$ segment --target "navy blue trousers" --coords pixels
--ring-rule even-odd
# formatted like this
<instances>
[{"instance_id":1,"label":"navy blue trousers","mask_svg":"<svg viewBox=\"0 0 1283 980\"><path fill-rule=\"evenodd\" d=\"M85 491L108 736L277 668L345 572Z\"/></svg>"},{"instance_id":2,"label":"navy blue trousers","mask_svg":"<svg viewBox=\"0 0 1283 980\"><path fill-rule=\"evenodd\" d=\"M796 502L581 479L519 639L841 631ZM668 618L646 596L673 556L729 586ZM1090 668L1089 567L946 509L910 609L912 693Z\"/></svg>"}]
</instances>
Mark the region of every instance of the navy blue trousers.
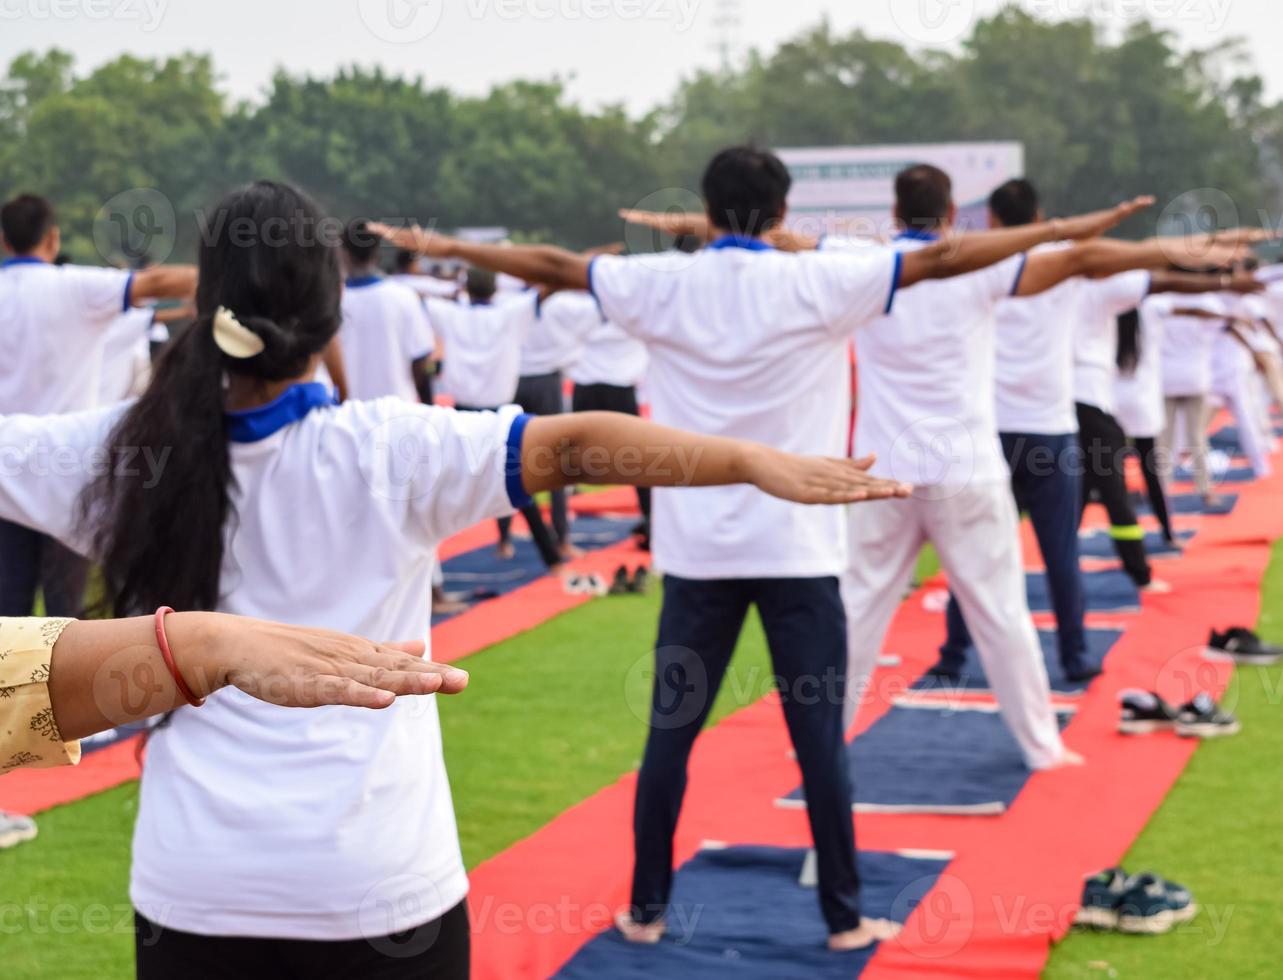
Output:
<instances>
[{"instance_id":1,"label":"navy blue trousers","mask_svg":"<svg viewBox=\"0 0 1283 980\"><path fill-rule=\"evenodd\" d=\"M765 631L785 718L801 772L817 857L820 908L831 934L859 926L859 892L850 786L842 728L847 652L845 618L837 577L793 579L695 580L666 575L658 636L649 735L639 776L634 816L635 866L632 894L633 914L638 922L652 922L664 917L669 902L673 873L673 839L687 782L687 761L716 697L750 607L756 605Z\"/></svg>"},{"instance_id":2,"label":"navy blue trousers","mask_svg":"<svg viewBox=\"0 0 1283 980\"><path fill-rule=\"evenodd\" d=\"M1019 508L1029 514L1046 567L1049 590L1057 623L1059 657L1067 673L1078 674L1085 666L1084 594L1079 561L1078 527L1081 506L1083 455L1077 434L1056 435L1003 433L999 436L1012 473L1012 488ZM947 613L947 638L941 650L941 666L960 671L972 639L957 602L951 597Z\"/></svg>"},{"instance_id":3,"label":"navy blue trousers","mask_svg":"<svg viewBox=\"0 0 1283 980\"><path fill-rule=\"evenodd\" d=\"M0 616L23 617L32 615L37 589L43 590L46 616L78 618L82 616L89 563L52 538L24 526L0 520Z\"/></svg>"}]
</instances>

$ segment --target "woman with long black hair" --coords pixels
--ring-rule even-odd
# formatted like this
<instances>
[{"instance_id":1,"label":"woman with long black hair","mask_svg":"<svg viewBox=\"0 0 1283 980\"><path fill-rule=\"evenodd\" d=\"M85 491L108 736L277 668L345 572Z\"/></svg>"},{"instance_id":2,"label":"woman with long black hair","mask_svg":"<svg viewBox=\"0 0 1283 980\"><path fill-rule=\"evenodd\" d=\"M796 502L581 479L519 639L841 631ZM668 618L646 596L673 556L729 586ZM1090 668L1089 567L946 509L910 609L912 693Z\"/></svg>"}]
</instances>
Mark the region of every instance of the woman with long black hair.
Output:
<instances>
[{"instance_id":1,"label":"woman with long black hair","mask_svg":"<svg viewBox=\"0 0 1283 980\"><path fill-rule=\"evenodd\" d=\"M121 616L157 609L214 610L328 628L368 637L427 637L431 607L432 555L443 537L528 504L532 494L578 482L698 486L741 482L798 502L837 503L906 495L909 488L867 476L867 464L799 457L736 440L691 435L620 415L596 412L531 420L515 408L467 414L390 399L334 405L325 386L309 383L341 320L337 230L298 190L265 181L231 193L209 218L200 250L196 321L161 361L149 391L134 405L62 417L0 417L0 516L47 532L104 562L108 596ZM466 888L434 698L401 701L380 713L333 706L297 713L224 689L201 707L180 707L151 739L134 842L131 895L138 916L137 969L141 978L354 977L467 977L469 952Z\"/></svg>"},{"instance_id":2,"label":"woman with long black hair","mask_svg":"<svg viewBox=\"0 0 1283 980\"><path fill-rule=\"evenodd\" d=\"M1162 318L1144 308L1153 301L1147 300L1141 307L1124 313L1118 317L1118 374L1115 387L1116 417L1131 445L1139 457L1150 506L1161 527L1165 541L1170 548L1179 550L1182 546L1175 533L1164 487L1162 461L1158 443L1165 427L1165 408L1162 385Z\"/></svg>"}]
</instances>

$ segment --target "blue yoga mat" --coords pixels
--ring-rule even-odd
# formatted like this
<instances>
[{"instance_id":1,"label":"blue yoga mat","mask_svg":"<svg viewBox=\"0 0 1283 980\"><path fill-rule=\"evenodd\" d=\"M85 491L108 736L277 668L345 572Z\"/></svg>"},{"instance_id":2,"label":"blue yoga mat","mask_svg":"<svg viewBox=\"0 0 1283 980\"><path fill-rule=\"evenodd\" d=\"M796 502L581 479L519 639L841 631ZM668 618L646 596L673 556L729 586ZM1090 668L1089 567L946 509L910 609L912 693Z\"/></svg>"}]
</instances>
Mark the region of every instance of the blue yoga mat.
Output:
<instances>
[{"instance_id":1,"label":"blue yoga mat","mask_svg":"<svg viewBox=\"0 0 1283 980\"><path fill-rule=\"evenodd\" d=\"M1232 467L1223 471L1212 470L1211 477L1213 484L1232 483L1247 483L1258 479L1250 467ZM1183 482L1193 482L1195 478L1194 470L1186 464L1176 469L1173 477L1177 480Z\"/></svg>"},{"instance_id":2,"label":"blue yoga mat","mask_svg":"<svg viewBox=\"0 0 1283 980\"><path fill-rule=\"evenodd\" d=\"M1079 537L1080 557L1110 559L1118 557L1112 539L1107 531L1096 531ZM1166 556L1176 556L1181 553L1167 542L1161 533L1151 532L1145 535L1144 541L1147 554L1151 557ZM1177 532L1177 537L1186 543L1196 535L1191 531Z\"/></svg>"},{"instance_id":3,"label":"blue yoga mat","mask_svg":"<svg viewBox=\"0 0 1283 980\"><path fill-rule=\"evenodd\" d=\"M531 539L513 537L515 556L512 560L499 559L493 544L455 556L443 564L446 592L467 595L485 593L484 599L506 594L526 585L545 575L548 571ZM572 521L571 541L583 550L590 551L616 544L628 538L637 522L636 518L610 518L594 516L581 516ZM434 626L447 621L453 616L435 617Z\"/></svg>"},{"instance_id":4,"label":"blue yoga mat","mask_svg":"<svg viewBox=\"0 0 1283 980\"><path fill-rule=\"evenodd\" d=\"M702 851L680 868L675 877L668 922L669 934L656 946L631 945L612 930L593 938L556 975L556 980L781 980L786 977L813 980L849 980L859 975L877 948L834 954L825 948L827 930L820 914L816 890L798 883L806 852L800 849L741 846ZM859 852L861 912L866 915L904 921L938 879L949 861L881 852Z\"/></svg>"},{"instance_id":5,"label":"blue yoga mat","mask_svg":"<svg viewBox=\"0 0 1283 980\"><path fill-rule=\"evenodd\" d=\"M897 705L846 747L853 788L853 804L856 811L990 815L1004 812L1031 776L1017 744L997 712ZM785 806L805 806L804 797L800 787L780 803ZM1060 716L1062 728L1068 716Z\"/></svg>"},{"instance_id":6,"label":"blue yoga mat","mask_svg":"<svg viewBox=\"0 0 1283 980\"><path fill-rule=\"evenodd\" d=\"M1184 515L1203 514L1209 516L1222 516L1230 514L1238 502L1238 494L1219 495L1221 500L1217 506L1210 508L1205 507L1202 497L1195 493L1168 495L1167 503L1170 513ZM1151 515L1153 510L1145 503L1137 507L1137 513Z\"/></svg>"},{"instance_id":7,"label":"blue yoga mat","mask_svg":"<svg viewBox=\"0 0 1283 980\"><path fill-rule=\"evenodd\" d=\"M1237 454L1241 452L1239 433L1236 426L1227 426L1210 435L1209 440L1211 448L1225 452ZM1274 430L1276 436L1283 436L1283 428L1275 423Z\"/></svg>"},{"instance_id":8,"label":"blue yoga mat","mask_svg":"<svg viewBox=\"0 0 1283 980\"><path fill-rule=\"evenodd\" d=\"M1139 591L1133 581L1122 570L1107 570L1094 572L1084 572L1082 576L1087 611L1110 612L1137 609L1140 605ZM1026 574L1028 603L1032 612L1049 612L1053 609L1045 574L1039 572Z\"/></svg>"},{"instance_id":9,"label":"blue yoga mat","mask_svg":"<svg viewBox=\"0 0 1283 980\"><path fill-rule=\"evenodd\" d=\"M939 693L945 695L962 691L989 690L989 684L976 651L973 646L968 652L961 676L958 680L924 676L911 687L914 691ZM1049 630L1039 630L1038 634L1052 690L1061 693L1079 693L1087 688L1084 682L1072 682L1066 679L1060 663L1056 633ZM1088 650L1086 660L1090 665L1098 667L1121 635L1121 630L1087 629L1086 636Z\"/></svg>"}]
</instances>

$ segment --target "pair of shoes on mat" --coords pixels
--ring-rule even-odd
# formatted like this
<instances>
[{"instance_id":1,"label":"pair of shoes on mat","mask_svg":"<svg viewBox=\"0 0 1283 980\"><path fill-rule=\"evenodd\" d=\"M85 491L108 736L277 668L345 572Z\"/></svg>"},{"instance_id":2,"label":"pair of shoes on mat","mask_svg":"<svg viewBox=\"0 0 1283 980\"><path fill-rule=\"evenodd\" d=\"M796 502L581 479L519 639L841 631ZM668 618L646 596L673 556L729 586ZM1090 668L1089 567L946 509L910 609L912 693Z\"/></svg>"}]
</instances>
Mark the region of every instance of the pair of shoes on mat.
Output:
<instances>
[{"instance_id":1,"label":"pair of shoes on mat","mask_svg":"<svg viewBox=\"0 0 1283 980\"><path fill-rule=\"evenodd\" d=\"M598 597L605 596L609 591L609 587L602 577L596 573L572 574L565 576L562 580L563 588L566 593L572 595L584 595Z\"/></svg>"},{"instance_id":2,"label":"pair of shoes on mat","mask_svg":"<svg viewBox=\"0 0 1283 980\"><path fill-rule=\"evenodd\" d=\"M632 594L643 594L649 589L650 574L644 566L637 568L631 577L626 566L621 565L616 571L608 593L613 596Z\"/></svg>"},{"instance_id":3,"label":"pair of shoes on mat","mask_svg":"<svg viewBox=\"0 0 1283 980\"><path fill-rule=\"evenodd\" d=\"M1238 664L1271 666L1283 658L1283 648L1262 642L1257 634L1243 627L1232 627L1222 632L1212 630L1207 644L1208 650L1215 654L1222 654L1230 657Z\"/></svg>"},{"instance_id":4,"label":"pair of shoes on mat","mask_svg":"<svg viewBox=\"0 0 1283 980\"><path fill-rule=\"evenodd\" d=\"M1174 731L1182 737L1212 738L1238 734L1241 724L1235 716L1221 709L1209 695L1201 693L1179 708L1173 707L1153 692L1131 691L1121 695L1122 711L1118 729L1121 734L1140 735L1164 731Z\"/></svg>"},{"instance_id":5,"label":"pair of shoes on mat","mask_svg":"<svg viewBox=\"0 0 1283 980\"><path fill-rule=\"evenodd\" d=\"M0 812L0 850L11 848L34 839L38 833L36 822L30 818L25 816Z\"/></svg>"},{"instance_id":6,"label":"pair of shoes on mat","mask_svg":"<svg viewBox=\"0 0 1283 980\"><path fill-rule=\"evenodd\" d=\"M1168 932L1178 925L1188 922L1197 915L1198 907L1188 889L1150 872L1130 876L1121 868L1108 868L1086 879L1080 908L1075 917L1075 924L1097 929L1114 930L1129 934L1156 935Z\"/></svg>"}]
</instances>

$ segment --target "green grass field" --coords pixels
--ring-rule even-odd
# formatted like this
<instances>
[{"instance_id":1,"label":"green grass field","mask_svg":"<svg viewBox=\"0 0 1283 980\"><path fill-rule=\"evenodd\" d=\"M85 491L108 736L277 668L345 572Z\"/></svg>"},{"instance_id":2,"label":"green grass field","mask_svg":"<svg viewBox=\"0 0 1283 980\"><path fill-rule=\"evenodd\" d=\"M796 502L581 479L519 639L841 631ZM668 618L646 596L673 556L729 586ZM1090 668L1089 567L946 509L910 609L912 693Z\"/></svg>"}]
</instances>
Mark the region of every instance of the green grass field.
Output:
<instances>
[{"instance_id":1,"label":"green grass field","mask_svg":"<svg viewBox=\"0 0 1283 980\"><path fill-rule=\"evenodd\" d=\"M466 660L473 682L466 697L442 703L445 742L466 861L474 865L530 834L567 808L637 766L643 742L649 654L657 617L658 595L597 601ZM1242 736L1201 747L1186 775L1126 860L1128 868L1153 868L1191 886L1207 911L1181 932L1159 938L1074 935L1054 952L1048 977L1128 977L1277 976L1272 950L1283 927L1283 902L1270 887L1283 878L1283 857L1272 846L1283 834L1279 764L1283 759L1283 721L1277 709L1283 689L1283 669L1239 672ZM0 855L0 975L7 980L110 980L132 976L132 937L126 891L129 835L138 796L135 784L42 815L39 840ZM713 717L717 719L765 694L770 675L760 628L750 621ZM1280 545L1266 585L1266 608L1283 609L1283 550ZM1283 612L1262 619L1266 634L1283 640ZM935 563L926 555L919 573L930 574Z\"/></svg>"}]
</instances>

